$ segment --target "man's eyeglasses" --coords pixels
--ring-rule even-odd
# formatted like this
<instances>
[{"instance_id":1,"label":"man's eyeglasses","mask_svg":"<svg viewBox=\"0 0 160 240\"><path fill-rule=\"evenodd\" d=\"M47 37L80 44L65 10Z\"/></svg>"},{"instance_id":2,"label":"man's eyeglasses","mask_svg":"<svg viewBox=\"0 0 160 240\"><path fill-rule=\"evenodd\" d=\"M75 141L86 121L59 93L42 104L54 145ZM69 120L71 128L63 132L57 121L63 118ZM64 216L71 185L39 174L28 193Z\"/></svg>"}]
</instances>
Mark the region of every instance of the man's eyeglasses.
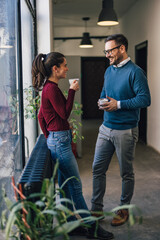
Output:
<instances>
[{"instance_id":1,"label":"man's eyeglasses","mask_svg":"<svg viewBox=\"0 0 160 240\"><path fill-rule=\"evenodd\" d=\"M108 50L105 50L103 51L105 55L111 55L113 50L116 49L120 48L122 46L120 45L118 46Z\"/></svg>"}]
</instances>

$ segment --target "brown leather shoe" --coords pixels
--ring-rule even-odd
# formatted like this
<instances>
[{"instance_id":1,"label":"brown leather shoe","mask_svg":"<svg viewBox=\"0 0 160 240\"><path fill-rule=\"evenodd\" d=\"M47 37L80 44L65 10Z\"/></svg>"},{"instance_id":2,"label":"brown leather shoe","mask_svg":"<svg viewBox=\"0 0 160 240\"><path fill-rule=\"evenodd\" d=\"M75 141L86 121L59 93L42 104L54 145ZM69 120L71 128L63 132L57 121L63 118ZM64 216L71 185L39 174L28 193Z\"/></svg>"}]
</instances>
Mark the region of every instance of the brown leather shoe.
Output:
<instances>
[{"instance_id":1,"label":"brown leather shoe","mask_svg":"<svg viewBox=\"0 0 160 240\"><path fill-rule=\"evenodd\" d=\"M112 226L119 226L123 224L128 220L129 214L127 209L121 209L123 210L118 210L115 217L113 219L111 223Z\"/></svg>"}]
</instances>

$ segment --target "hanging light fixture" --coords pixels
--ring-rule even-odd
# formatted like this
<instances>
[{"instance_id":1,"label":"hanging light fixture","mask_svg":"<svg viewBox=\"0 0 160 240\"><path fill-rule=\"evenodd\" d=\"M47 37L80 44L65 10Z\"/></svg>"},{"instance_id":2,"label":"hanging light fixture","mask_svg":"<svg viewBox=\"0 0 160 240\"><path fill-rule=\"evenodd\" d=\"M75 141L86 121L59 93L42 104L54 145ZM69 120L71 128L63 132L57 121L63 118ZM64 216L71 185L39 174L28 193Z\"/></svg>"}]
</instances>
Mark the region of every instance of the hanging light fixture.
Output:
<instances>
[{"instance_id":1,"label":"hanging light fixture","mask_svg":"<svg viewBox=\"0 0 160 240\"><path fill-rule=\"evenodd\" d=\"M116 13L115 12L113 8L113 0L102 0L102 9L99 16L97 24L101 26L113 26L119 24Z\"/></svg>"},{"instance_id":2,"label":"hanging light fixture","mask_svg":"<svg viewBox=\"0 0 160 240\"><path fill-rule=\"evenodd\" d=\"M85 17L81 19L85 21L85 32L83 33L83 37L81 42L79 46L81 48L93 48L93 45L91 41L89 32L87 32L87 21L91 18L87 17Z\"/></svg>"}]
</instances>

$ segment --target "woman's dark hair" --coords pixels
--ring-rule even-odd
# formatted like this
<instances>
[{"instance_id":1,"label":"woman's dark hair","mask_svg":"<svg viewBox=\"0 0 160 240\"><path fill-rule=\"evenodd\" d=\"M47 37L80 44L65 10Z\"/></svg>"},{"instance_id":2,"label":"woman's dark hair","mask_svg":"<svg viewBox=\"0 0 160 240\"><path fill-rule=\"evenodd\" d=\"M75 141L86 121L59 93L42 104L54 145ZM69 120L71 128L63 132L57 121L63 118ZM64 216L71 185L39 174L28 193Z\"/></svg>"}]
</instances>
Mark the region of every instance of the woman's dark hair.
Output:
<instances>
[{"instance_id":1,"label":"woman's dark hair","mask_svg":"<svg viewBox=\"0 0 160 240\"><path fill-rule=\"evenodd\" d=\"M48 55L40 53L42 54L37 55L33 61L32 66L32 84L35 89L39 91L42 90L43 86L44 83L46 79L50 77L52 73L52 67L55 66L60 67L60 63L61 65L64 61L65 56L62 54L58 52L52 52L48 54L46 54Z\"/></svg>"},{"instance_id":2,"label":"woman's dark hair","mask_svg":"<svg viewBox=\"0 0 160 240\"><path fill-rule=\"evenodd\" d=\"M124 35L120 34L114 34L109 36L105 39L105 43L109 41L114 40L115 41L117 45L124 45L127 53L128 47L128 41L126 37Z\"/></svg>"}]
</instances>

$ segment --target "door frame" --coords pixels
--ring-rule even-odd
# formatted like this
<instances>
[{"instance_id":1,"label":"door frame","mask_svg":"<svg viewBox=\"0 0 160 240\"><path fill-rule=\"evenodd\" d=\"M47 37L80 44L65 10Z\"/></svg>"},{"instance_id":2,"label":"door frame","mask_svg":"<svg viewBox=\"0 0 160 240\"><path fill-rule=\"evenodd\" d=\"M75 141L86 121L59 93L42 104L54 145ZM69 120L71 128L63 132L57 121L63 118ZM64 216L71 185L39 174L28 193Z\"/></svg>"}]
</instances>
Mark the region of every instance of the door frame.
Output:
<instances>
[{"instance_id":1,"label":"door frame","mask_svg":"<svg viewBox=\"0 0 160 240\"><path fill-rule=\"evenodd\" d=\"M145 134L143 138L144 139L139 138L139 140L145 144L147 144L147 108L143 108L140 110L140 114L139 129L139 134L140 132L140 126L142 126L143 125L145 130ZM143 42L136 45L135 46L135 62L138 66L138 51L142 50L144 47L146 51L145 65L146 69L144 69L140 66L144 71L147 77L147 65L148 49L148 42L147 40ZM140 136L140 134L138 135Z\"/></svg>"}]
</instances>

